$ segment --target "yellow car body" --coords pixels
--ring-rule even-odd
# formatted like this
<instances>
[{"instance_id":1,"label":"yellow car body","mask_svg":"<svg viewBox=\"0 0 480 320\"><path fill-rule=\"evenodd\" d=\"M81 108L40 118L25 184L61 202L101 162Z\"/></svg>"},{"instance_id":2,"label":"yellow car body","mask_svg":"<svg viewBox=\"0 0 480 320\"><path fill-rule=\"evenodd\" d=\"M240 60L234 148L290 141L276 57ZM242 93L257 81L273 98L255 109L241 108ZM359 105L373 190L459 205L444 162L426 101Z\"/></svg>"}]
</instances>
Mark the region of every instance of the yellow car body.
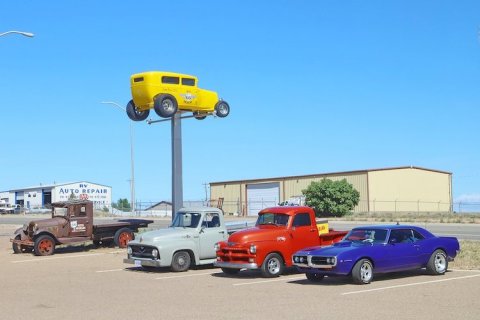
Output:
<instances>
[{"instance_id":1,"label":"yellow car body","mask_svg":"<svg viewBox=\"0 0 480 320\"><path fill-rule=\"evenodd\" d=\"M134 74L130 77L132 100L127 107L127 113L131 119L137 121L142 120L152 107L161 117L171 117L177 110L194 112L194 115L199 119L203 119L207 115L215 112L217 116L224 117L229 114L229 107L227 103L219 99L216 92L198 88L198 78L191 75L169 72L152 71ZM225 104L228 109L224 111Z\"/></svg>"}]
</instances>

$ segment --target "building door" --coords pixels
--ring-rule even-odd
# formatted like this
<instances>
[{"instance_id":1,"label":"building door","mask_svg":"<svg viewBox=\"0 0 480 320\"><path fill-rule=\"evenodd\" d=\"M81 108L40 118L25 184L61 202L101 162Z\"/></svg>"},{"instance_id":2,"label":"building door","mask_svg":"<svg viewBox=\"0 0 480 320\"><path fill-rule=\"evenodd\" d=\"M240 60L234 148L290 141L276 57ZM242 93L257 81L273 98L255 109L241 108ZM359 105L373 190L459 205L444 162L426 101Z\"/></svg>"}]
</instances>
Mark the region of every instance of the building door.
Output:
<instances>
[{"instance_id":1,"label":"building door","mask_svg":"<svg viewBox=\"0 0 480 320\"><path fill-rule=\"evenodd\" d=\"M259 211L267 207L277 206L279 202L280 192L280 187L278 182L273 183L267 183L251 184L247 185L247 194L248 216L256 216Z\"/></svg>"}]
</instances>

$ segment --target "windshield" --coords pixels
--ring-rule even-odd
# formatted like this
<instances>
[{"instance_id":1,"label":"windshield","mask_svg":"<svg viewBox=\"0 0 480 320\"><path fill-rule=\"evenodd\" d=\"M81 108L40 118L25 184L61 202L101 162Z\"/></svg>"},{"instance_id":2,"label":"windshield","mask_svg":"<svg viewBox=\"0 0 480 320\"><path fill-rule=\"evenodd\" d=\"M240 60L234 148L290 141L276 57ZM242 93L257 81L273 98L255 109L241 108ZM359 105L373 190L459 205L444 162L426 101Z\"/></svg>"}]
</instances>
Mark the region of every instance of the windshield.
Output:
<instances>
[{"instance_id":1,"label":"windshield","mask_svg":"<svg viewBox=\"0 0 480 320\"><path fill-rule=\"evenodd\" d=\"M287 225L289 220L289 216L285 214L277 213L264 213L260 215L259 216L257 220L256 225L278 225L285 226Z\"/></svg>"},{"instance_id":2,"label":"windshield","mask_svg":"<svg viewBox=\"0 0 480 320\"><path fill-rule=\"evenodd\" d=\"M201 218L201 213L189 212L178 212L176 215L171 227L195 228L197 227Z\"/></svg>"},{"instance_id":3,"label":"windshield","mask_svg":"<svg viewBox=\"0 0 480 320\"><path fill-rule=\"evenodd\" d=\"M383 243L386 241L387 230L383 229L377 229L364 228L360 229L355 229L350 231L347 235L344 240L348 241L357 242Z\"/></svg>"}]
</instances>

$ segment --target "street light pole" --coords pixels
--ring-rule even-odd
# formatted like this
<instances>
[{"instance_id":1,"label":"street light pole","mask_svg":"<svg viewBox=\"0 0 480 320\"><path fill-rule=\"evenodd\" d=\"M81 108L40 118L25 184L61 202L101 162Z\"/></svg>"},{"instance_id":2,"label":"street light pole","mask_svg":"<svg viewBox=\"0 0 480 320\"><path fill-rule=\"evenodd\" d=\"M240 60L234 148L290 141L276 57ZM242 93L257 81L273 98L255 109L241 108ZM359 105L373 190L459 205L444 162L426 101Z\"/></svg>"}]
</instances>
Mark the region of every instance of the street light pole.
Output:
<instances>
[{"instance_id":1,"label":"street light pole","mask_svg":"<svg viewBox=\"0 0 480 320\"><path fill-rule=\"evenodd\" d=\"M134 122L130 121L130 142L131 164L131 177L130 181L131 199L131 211L133 215L135 212L135 190L134 169L134 132L133 123ZM115 106L120 109L124 112L127 111L122 106L115 102L109 101L103 101L100 103L105 104L110 104Z\"/></svg>"},{"instance_id":2,"label":"street light pole","mask_svg":"<svg viewBox=\"0 0 480 320\"><path fill-rule=\"evenodd\" d=\"M15 31L9 31L1 33L0 32L0 36L3 36L9 34L17 34L22 35L28 37L34 37L34 34L29 32Z\"/></svg>"}]
</instances>

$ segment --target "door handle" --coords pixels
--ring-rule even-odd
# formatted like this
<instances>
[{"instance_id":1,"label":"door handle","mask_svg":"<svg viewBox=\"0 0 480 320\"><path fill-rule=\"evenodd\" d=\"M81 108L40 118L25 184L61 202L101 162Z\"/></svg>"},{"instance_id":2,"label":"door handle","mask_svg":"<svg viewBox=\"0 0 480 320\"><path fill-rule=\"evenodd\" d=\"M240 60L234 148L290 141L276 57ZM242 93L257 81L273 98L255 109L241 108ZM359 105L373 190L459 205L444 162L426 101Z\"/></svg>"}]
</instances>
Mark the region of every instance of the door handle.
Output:
<instances>
[{"instance_id":1,"label":"door handle","mask_svg":"<svg viewBox=\"0 0 480 320\"><path fill-rule=\"evenodd\" d=\"M226 232L224 231L219 231L220 234L224 234Z\"/></svg>"}]
</instances>

